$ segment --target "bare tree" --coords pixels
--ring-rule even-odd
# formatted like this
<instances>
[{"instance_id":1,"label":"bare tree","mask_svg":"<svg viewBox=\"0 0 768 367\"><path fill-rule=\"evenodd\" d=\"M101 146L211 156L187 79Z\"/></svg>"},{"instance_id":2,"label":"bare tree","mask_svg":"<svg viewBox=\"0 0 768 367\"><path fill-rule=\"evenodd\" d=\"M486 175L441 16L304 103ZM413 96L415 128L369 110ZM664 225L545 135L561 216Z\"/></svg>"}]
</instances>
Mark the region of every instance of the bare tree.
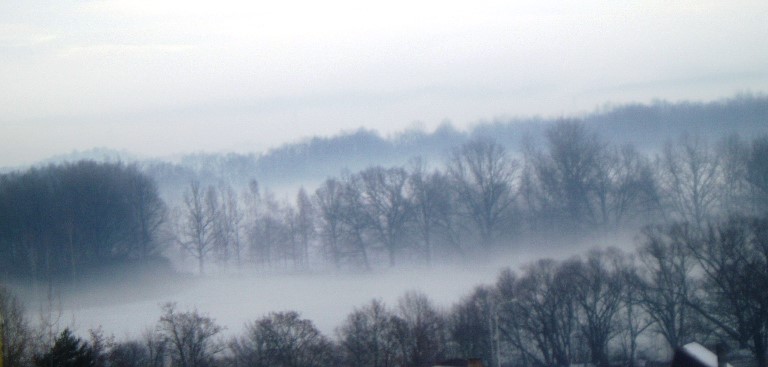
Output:
<instances>
[{"instance_id":1,"label":"bare tree","mask_svg":"<svg viewBox=\"0 0 768 367\"><path fill-rule=\"evenodd\" d=\"M337 269L340 268L343 255L341 247L343 207L343 185L338 181L334 179L327 179L316 191L314 197L319 213L320 221L319 225L320 235L324 250L326 255Z\"/></svg>"},{"instance_id":2,"label":"bare tree","mask_svg":"<svg viewBox=\"0 0 768 367\"><path fill-rule=\"evenodd\" d=\"M627 145L618 149L615 154L614 163L609 173L611 184L608 213L611 217L605 219L605 223L612 222L614 226L618 227L637 219L646 219L659 210L659 196L658 187L651 162L639 153L633 145Z\"/></svg>"},{"instance_id":3,"label":"bare tree","mask_svg":"<svg viewBox=\"0 0 768 367\"><path fill-rule=\"evenodd\" d=\"M765 215L768 211L768 182L768 163L766 163L768 155L768 136L765 135L753 140L749 157L747 163L747 181L751 184L753 193L755 209L759 215Z\"/></svg>"},{"instance_id":4,"label":"bare tree","mask_svg":"<svg viewBox=\"0 0 768 367\"><path fill-rule=\"evenodd\" d=\"M305 268L309 266L309 253L310 243L314 238L316 234L315 221L314 223L315 213L315 209L310 198L302 186L297 195L296 202L295 225L296 233L300 247L301 262Z\"/></svg>"},{"instance_id":5,"label":"bare tree","mask_svg":"<svg viewBox=\"0 0 768 367\"><path fill-rule=\"evenodd\" d=\"M532 196L530 206L540 211L539 217L552 224L563 225L570 230L583 230L584 225L594 226L604 220L604 214L608 214L608 197L610 190L609 166L611 162L605 144L599 140L596 134L589 131L582 122L573 120L563 120L545 130L547 151L540 151L530 145L526 150L527 169L531 176L527 179L533 181L527 184L533 192L527 196Z\"/></svg>"},{"instance_id":6,"label":"bare tree","mask_svg":"<svg viewBox=\"0 0 768 367\"><path fill-rule=\"evenodd\" d=\"M0 284L0 359L0 365L8 367L22 366L30 364L33 351L33 335L25 315L24 307L19 299L6 288Z\"/></svg>"},{"instance_id":7,"label":"bare tree","mask_svg":"<svg viewBox=\"0 0 768 367\"><path fill-rule=\"evenodd\" d=\"M636 262L634 254L631 254L623 259L618 265L620 276L623 282L622 305L617 323L619 331L619 343L625 364L629 367L635 367L640 350L639 337L654 323L650 316L642 307L642 289L643 285Z\"/></svg>"},{"instance_id":8,"label":"bare tree","mask_svg":"<svg viewBox=\"0 0 768 367\"><path fill-rule=\"evenodd\" d=\"M318 367L335 365L335 355L333 345L329 339L320 333L311 321L306 319L301 319L298 313L291 311L285 312L272 313L247 326L246 336L233 340L230 344L236 363L248 366L261 367L279 366L290 367Z\"/></svg>"},{"instance_id":9,"label":"bare tree","mask_svg":"<svg viewBox=\"0 0 768 367\"><path fill-rule=\"evenodd\" d=\"M413 218L422 243L425 260L428 265L432 262L433 254L434 239L440 231L447 232L450 227L451 206L450 187L447 177L438 172L427 173L422 163L418 161L409 176L408 188L410 200L413 206Z\"/></svg>"},{"instance_id":10,"label":"bare tree","mask_svg":"<svg viewBox=\"0 0 768 367\"><path fill-rule=\"evenodd\" d=\"M590 353L590 361L593 365L604 367L609 365L608 344L618 331L618 322L617 317L621 306L624 282L617 266L623 256L617 249L610 250L591 250L585 262L577 258L561 265L561 273L569 279L569 283L573 293L573 298L579 309L579 322L580 334L583 338Z\"/></svg>"},{"instance_id":11,"label":"bare tree","mask_svg":"<svg viewBox=\"0 0 768 367\"><path fill-rule=\"evenodd\" d=\"M35 354L41 354L52 348L58 335L60 334L62 325L62 308L61 295L58 290L54 290L53 282L50 278L47 285L45 302L40 305L38 318L39 318L35 332L34 340L36 341L35 350Z\"/></svg>"},{"instance_id":12,"label":"bare tree","mask_svg":"<svg viewBox=\"0 0 768 367\"><path fill-rule=\"evenodd\" d=\"M703 230L705 223L713 214L719 202L721 192L720 161L704 140L697 136L683 135L676 144L667 143L659 161L662 193L665 203L674 214L678 220L687 221L694 225L696 229Z\"/></svg>"},{"instance_id":13,"label":"bare tree","mask_svg":"<svg viewBox=\"0 0 768 367\"><path fill-rule=\"evenodd\" d=\"M203 190L198 181L193 181L184 195L184 206L181 213L179 233L179 242L182 248L191 255L198 261L198 267L200 275L204 273L204 265L210 253L215 250L214 243L214 227L218 210L216 192L213 187Z\"/></svg>"},{"instance_id":14,"label":"bare tree","mask_svg":"<svg viewBox=\"0 0 768 367\"><path fill-rule=\"evenodd\" d=\"M235 265L239 267L241 263L242 247L242 240L241 229L244 216L236 193L230 185L226 184L221 184L218 188L218 195L220 202L215 212L213 235L214 246L216 254L217 260L225 264L234 258Z\"/></svg>"},{"instance_id":15,"label":"bare tree","mask_svg":"<svg viewBox=\"0 0 768 367\"><path fill-rule=\"evenodd\" d=\"M146 176L136 173L130 177L130 182L127 183L129 187L127 194L131 197L130 202L135 225L136 227L133 232L135 237L134 241L136 249L134 254L140 259L145 259L153 255L156 255L162 250L159 239L161 229L167 218L167 208L163 201L160 199L157 186L155 182ZM130 169L135 171L135 166Z\"/></svg>"},{"instance_id":16,"label":"bare tree","mask_svg":"<svg viewBox=\"0 0 768 367\"><path fill-rule=\"evenodd\" d=\"M503 332L510 343L529 363L545 366L566 366L572 362L574 353L573 337L576 330L577 312L567 275L559 273L559 264L553 260L540 260L526 268L524 274L518 279L514 288L515 300L505 304L503 310L504 320L501 324Z\"/></svg>"},{"instance_id":17,"label":"bare tree","mask_svg":"<svg viewBox=\"0 0 768 367\"><path fill-rule=\"evenodd\" d=\"M477 228L482 246L490 247L499 236L509 229L512 223L512 215L516 194L514 181L518 165L517 161L509 157L502 146L490 139L475 139L463 145L458 149L454 151L448 165L448 173L457 192L459 203L464 209L464 213Z\"/></svg>"},{"instance_id":18,"label":"bare tree","mask_svg":"<svg viewBox=\"0 0 768 367\"><path fill-rule=\"evenodd\" d=\"M687 303L695 291L693 273L696 262L690 250L689 245L694 231L690 225L678 223L666 226L650 226L643 229L639 255L641 266L640 304L654 321L655 330L665 338L671 349L679 347L691 341L694 334L696 321Z\"/></svg>"},{"instance_id":19,"label":"bare tree","mask_svg":"<svg viewBox=\"0 0 768 367\"><path fill-rule=\"evenodd\" d=\"M152 367L165 367L165 358L169 351L169 346L168 341L165 337L164 334L157 330L146 329L142 334L142 346L146 349L147 355L147 360L145 366Z\"/></svg>"},{"instance_id":20,"label":"bare tree","mask_svg":"<svg viewBox=\"0 0 768 367\"><path fill-rule=\"evenodd\" d=\"M274 260L282 260L285 265L294 254L291 248L289 233L289 229L286 222L286 208L277 201L272 193L267 191L260 199L260 212L252 218L251 226L249 235L251 255L254 260L259 264L267 266L272 266Z\"/></svg>"},{"instance_id":21,"label":"bare tree","mask_svg":"<svg viewBox=\"0 0 768 367\"><path fill-rule=\"evenodd\" d=\"M739 346L749 348L759 367L765 367L768 362L768 295L765 291L768 286L768 219L731 216L726 220L710 225L704 238L700 241L688 243L703 271L703 285L705 292L700 296L687 303L720 331L737 342Z\"/></svg>"},{"instance_id":22,"label":"bare tree","mask_svg":"<svg viewBox=\"0 0 768 367\"><path fill-rule=\"evenodd\" d=\"M719 141L716 147L716 153L720 161L722 182L720 186L722 190L720 204L718 211L724 214L754 214L753 208L751 186L748 180L748 163L750 152L750 145L736 134L725 137Z\"/></svg>"},{"instance_id":23,"label":"bare tree","mask_svg":"<svg viewBox=\"0 0 768 367\"><path fill-rule=\"evenodd\" d=\"M149 361L149 354L145 346L141 343L137 341L128 341L124 342L118 342L111 349L108 356L108 362L110 366L119 367L130 367L153 366Z\"/></svg>"},{"instance_id":24,"label":"bare tree","mask_svg":"<svg viewBox=\"0 0 768 367\"><path fill-rule=\"evenodd\" d=\"M110 366L109 361L109 355L116 344L114 336L105 336L102 327L100 326L96 328L88 330L89 340L89 347L94 363L90 366L95 367L105 367Z\"/></svg>"},{"instance_id":25,"label":"bare tree","mask_svg":"<svg viewBox=\"0 0 768 367\"><path fill-rule=\"evenodd\" d=\"M381 167L372 167L360 173L363 186L363 203L376 237L387 251L390 267L396 266L396 256L399 249L404 246L408 238L408 225L412 215L412 206L406 195L406 185L408 176L404 168L395 168L385 169Z\"/></svg>"},{"instance_id":26,"label":"bare tree","mask_svg":"<svg viewBox=\"0 0 768 367\"><path fill-rule=\"evenodd\" d=\"M288 266L288 261L290 260L294 269L297 269L302 266L303 250L300 240L298 225L298 215L296 209L290 206L285 206L283 210L285 232L285 242L283 251L286 266Z\"/></svg>"},{"instance_id":27,"label":"bare tree","mask_svg":"<svg viewBox=\"0 0 768 367\"><path fill-rule=\"evenodd\" d=\"M477 286L470 295L464 298L452 308L448 321L448 330L454 355L478 357L483 359L485 366L497 366L495 352L498 347L497 342L496 323L500 320L493 314L498 308L494 309L494 289L484 286Z\"/></svg>"},{"instance_id":28,"label":"bare tree","mask_svg":"<svg viewBox=\"0 0 768 367\"><path fill-rule=\"evenodd\" d=\"M402 344L405 358L404 365L419 367L431 366L444 357L446 340L445 320L426 295L418 292L409 292L399 299L398 312L406 327Z\"/></svg>"},{"instance_id":29,"label":"bare tree","mask_svg":"<svg viewBox=\"0 0 768 367\"><path fill-rule=\"evenodd\" d=\"M182 367L206 367L212 365L214 357L223 350L223 345L214 338L224 329L209 317L201 314L196 311L178 312L174 303L163 304L163 313L157 325L157 330L168 345L170 354L175 365Z\"/></svg>"},{"instance_id":30,"label":"bare tree","mask_svg":"<svg viewBox=\"0 0 768 367\"><path fill-rule=\"evenodd\" d=\"M373 300L366 306L355 310L349 315L344 323L337 331L339 336L341 353L344 362L351 366L390 367L394 367L403 364L403 356L398 354L399 349L397 335L397 321L395 315L386 308L385 304L378 300Z\"/></svg>"},{"instance_id":31,"label":"bare tree","mask_svg":"<svg viewBox=\"0 0 768 367\"><path fill-rule=\"evenodd\" d=\"M380 242L381 237L377 235L374 216L376 214L367 201L365 184L361 175L358 174L349 176L344 179L344 187L343 202L344 208L342 217L344 238L344 245L349 259L362 264L365 270L371 270L371 253L375 248L374 246L378 244L386 251L387 247Z\"/></svg>"}]
</instances>

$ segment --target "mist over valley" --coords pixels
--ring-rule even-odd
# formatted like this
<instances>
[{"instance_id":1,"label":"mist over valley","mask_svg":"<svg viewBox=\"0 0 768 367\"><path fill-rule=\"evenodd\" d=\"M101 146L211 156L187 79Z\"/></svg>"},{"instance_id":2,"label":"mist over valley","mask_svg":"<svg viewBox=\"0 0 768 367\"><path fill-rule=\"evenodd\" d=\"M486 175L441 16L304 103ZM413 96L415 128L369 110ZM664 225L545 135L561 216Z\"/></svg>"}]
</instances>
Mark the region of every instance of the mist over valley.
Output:
<instances>
[{"instance_id":1,"label":"mist over valley","mask_svg":"<svg viewBox=\"0 0 768 367\"><path fill-rule=\"evenodd\" d=\"M309 1L60 0L53 3L0 1L0 367L514 367L668 367L675 351L699 351L719 366L768 367L768 94L768 1L717 1L563 2L558 0L445 2L432 0L379 2Z\"/></svg>"},{"instance_id":2,"label":"mist over valley","mask_svg":"<svg viewBox=\"0 0 768 367\"><path fill-rule=\"evenodd\" d=\"M482 301L494 312L516 312L508 304L525 302L526 288L547 277L575 290L584 282L621 282L596 292L625 292L638 286L628 276L652 282L670 258L657 251L672 251L683 242L707 270L709 254L696 252L700 243L716 246L734 231L760 242L767 196L763 156L768 148L768 99L761 96L742 96L716 102L621 106L579 118L482 123L463 133L446 124L432 133L411 130L387 139L367 130L293 144L260 154L192 154L175 161L127 158L125 154L102 149L60 157L32 167L12 170L2 175L2 278L27 306L27 316L39 330L49 330L49 342L62 330L91 336L93 346L103 334L125 342L162 337L163 329L190 317L211 326L211 344L234 339L260 322L310 322L316 332L344 341L353 318L379 309L404 322L427 311L435 324L408 327L439 327L447 333L426 351L428 360L469 353L493 362L497 345L492 333L498 321L477 321L492 328L472 331L472 338L491 338L472 352L461 352L464 308ZM626 336L637 342L644 359L669 359L669 348L640 332ZM525 343L511 341L511 349L534 354ZM694 268L686 268L679 281L695 276ZM237 348L230 354L222 349L222 358L239 358ZM568 297L586 312L593 306ZM608 293L622 306L621 293ZM511 300L493 300L511 291ZM545 280L540 291L556 286ZM744 251L757 251L748 240ZM732 121L724 129L717 121Z\"/></svg>"}]
</instances>

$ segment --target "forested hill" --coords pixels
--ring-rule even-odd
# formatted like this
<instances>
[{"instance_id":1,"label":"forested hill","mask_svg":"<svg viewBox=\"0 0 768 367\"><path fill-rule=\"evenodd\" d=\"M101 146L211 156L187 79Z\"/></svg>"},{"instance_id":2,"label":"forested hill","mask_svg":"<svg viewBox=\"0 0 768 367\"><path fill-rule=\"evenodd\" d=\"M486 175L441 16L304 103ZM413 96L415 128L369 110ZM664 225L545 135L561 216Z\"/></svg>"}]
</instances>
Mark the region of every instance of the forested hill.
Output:
<instances>
[{"instance_id":1,"label":"forested hill","mask_svg":"<svg viewBox=\"0 0 768 367\"><path fill-rule=\"evenodd\" d=\"M768 128L768 96L763 95L757 96L744 95L725 100L708 103L673 103L658 101L650 105L634 104L622 106L588 116L584 121L608 140L630 140L638 146L654 146L664 141L659 137L674 137L686 132L697 134L708 140L715 140L721 136L736 133L746 136L755 132L764 133Z\"/></svg>"},{"instance_id":2,"label":"forested hill","mask_svg":"<svg viewBox=\"0 0 768 367\"><path fill-rule=\"evenodd\" d=\"M316 137L299 142L284 145L261 154L196 154L185 156L177 167L154 167L153 174L164 188L170 181L183 184L188 183L188 176L214 177L235 183L243 184L254 178L267 187L286 185L308 184L338 175L344 170L356 171L372 165L401 165L417 155L434 164L440 164L451 150L475 136L490 136L513 152L517 152L525 136L541 137L546 128L562 118L542 118L530 117L477 123L468 131L458 131L448 121L432 132L413 129L402 132L394 136L384 137L374 131L362 129L329 137ZM585 125L606 140L618 144L633 142L640 150L655 150L665 142L687 132L712 140L731 133L737 133L745 137L768 132L768 95L742 95L733 98L707 103L680 102L674 103L659 101L649 105L631 104L602 109L585 116L576 116L584 121ZM186 175L180 175L184 170L189 170Z\"/></svg>"},{"instance_id":3,"label":"forested hill","mask_svg":"<svg viewBox=\"0 0 768 367\"><path fill-rule=\"evenodd\" d=\"M372 165L402 165L417 155L432 164L441 164L449 151L473 137L482 136L492 137L513 152L518 152L524 137L540 138L547 127L564 118L576 118L582 120L589 129L596 132L605 140L615 144L632 143L640 150L651 151L660 147L663 143L684 133L696 134L711 141L734 132L746 137L768 132L768 95L739 95L732 98L705 103L657 101L651 104L629 104L601 108L587 115L542 118L534 117L478 122L466 131L457 130L450 122L445 122L433 132L411 129L392 136L384 136L372 130L361 129L328 137L315 137L284 145L262 153L196 153L186 155L172 163L168 160L144 160L141 165L157 180L162 192L167 188L183 185L196 178L205 181L223 181L242 186L254 179L266 187L317 183L330 176L339 175L343 170L356 171ZM70 156L60 156L50 163L83 159L135 161L128 153L96 149L90 152L78 152Z\"/></svg>"}]
</instances>

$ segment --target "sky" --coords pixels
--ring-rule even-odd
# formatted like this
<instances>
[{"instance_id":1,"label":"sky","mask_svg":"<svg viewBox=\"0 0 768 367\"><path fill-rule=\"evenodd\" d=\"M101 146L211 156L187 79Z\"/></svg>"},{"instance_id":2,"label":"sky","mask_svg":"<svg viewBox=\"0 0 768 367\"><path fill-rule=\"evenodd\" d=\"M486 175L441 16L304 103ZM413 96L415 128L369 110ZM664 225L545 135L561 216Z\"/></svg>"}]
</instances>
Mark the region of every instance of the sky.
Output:
<instances>
[{"instance_id":1,"label":"sky","mask_svg":"<svg viewBox=\"0 0 768 367\"><path fill-rule=\"evenodd\" d=\"M513 117L579 115L610 103L649 102L655 99L709 101L745 92L768 93L768 1L690 1L434 1L394 0L377 2L336 0L317 1L81 0L10 0L0 2L0 166L26 165L54 155L100 147L128 150L142 156L166 156L187 152L261 151L315 135L327 136L364 127L386 135L417 126L429 131L446 120L463 129L482 121Z\"/></svg>"}]
</instances>

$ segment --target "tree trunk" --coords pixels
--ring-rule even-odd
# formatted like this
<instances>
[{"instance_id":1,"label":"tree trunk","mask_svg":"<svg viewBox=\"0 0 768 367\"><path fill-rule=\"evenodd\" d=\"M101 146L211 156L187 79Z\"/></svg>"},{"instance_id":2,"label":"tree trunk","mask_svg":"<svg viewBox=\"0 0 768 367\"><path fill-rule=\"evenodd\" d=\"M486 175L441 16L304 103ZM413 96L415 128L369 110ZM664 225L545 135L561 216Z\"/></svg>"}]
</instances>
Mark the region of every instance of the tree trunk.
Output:
<instances>
[{"instance_id":1,"label":"tree trunk","mask_svg":"<svg viewBox=\"0 0 768 367\"><path fill-rule=\"evenodd\" d=\"M754 344L753 353L755 357L757 367L767 367L768 365L766 358L766 346L764 337L762 332L756 332L753 336L753 342Z\"/></svg>"},{"instance_id":2,"label":"tree trunk","mask_svg":"<svg viewBox=\"0 0 768 367\"><path fill-rule=\"evenodd\" d=\"M389 263L390 267L395 267L396 263L395 249L393 244L390 244L388 247L389 259Z\"/></svg>"}]
</instances>

